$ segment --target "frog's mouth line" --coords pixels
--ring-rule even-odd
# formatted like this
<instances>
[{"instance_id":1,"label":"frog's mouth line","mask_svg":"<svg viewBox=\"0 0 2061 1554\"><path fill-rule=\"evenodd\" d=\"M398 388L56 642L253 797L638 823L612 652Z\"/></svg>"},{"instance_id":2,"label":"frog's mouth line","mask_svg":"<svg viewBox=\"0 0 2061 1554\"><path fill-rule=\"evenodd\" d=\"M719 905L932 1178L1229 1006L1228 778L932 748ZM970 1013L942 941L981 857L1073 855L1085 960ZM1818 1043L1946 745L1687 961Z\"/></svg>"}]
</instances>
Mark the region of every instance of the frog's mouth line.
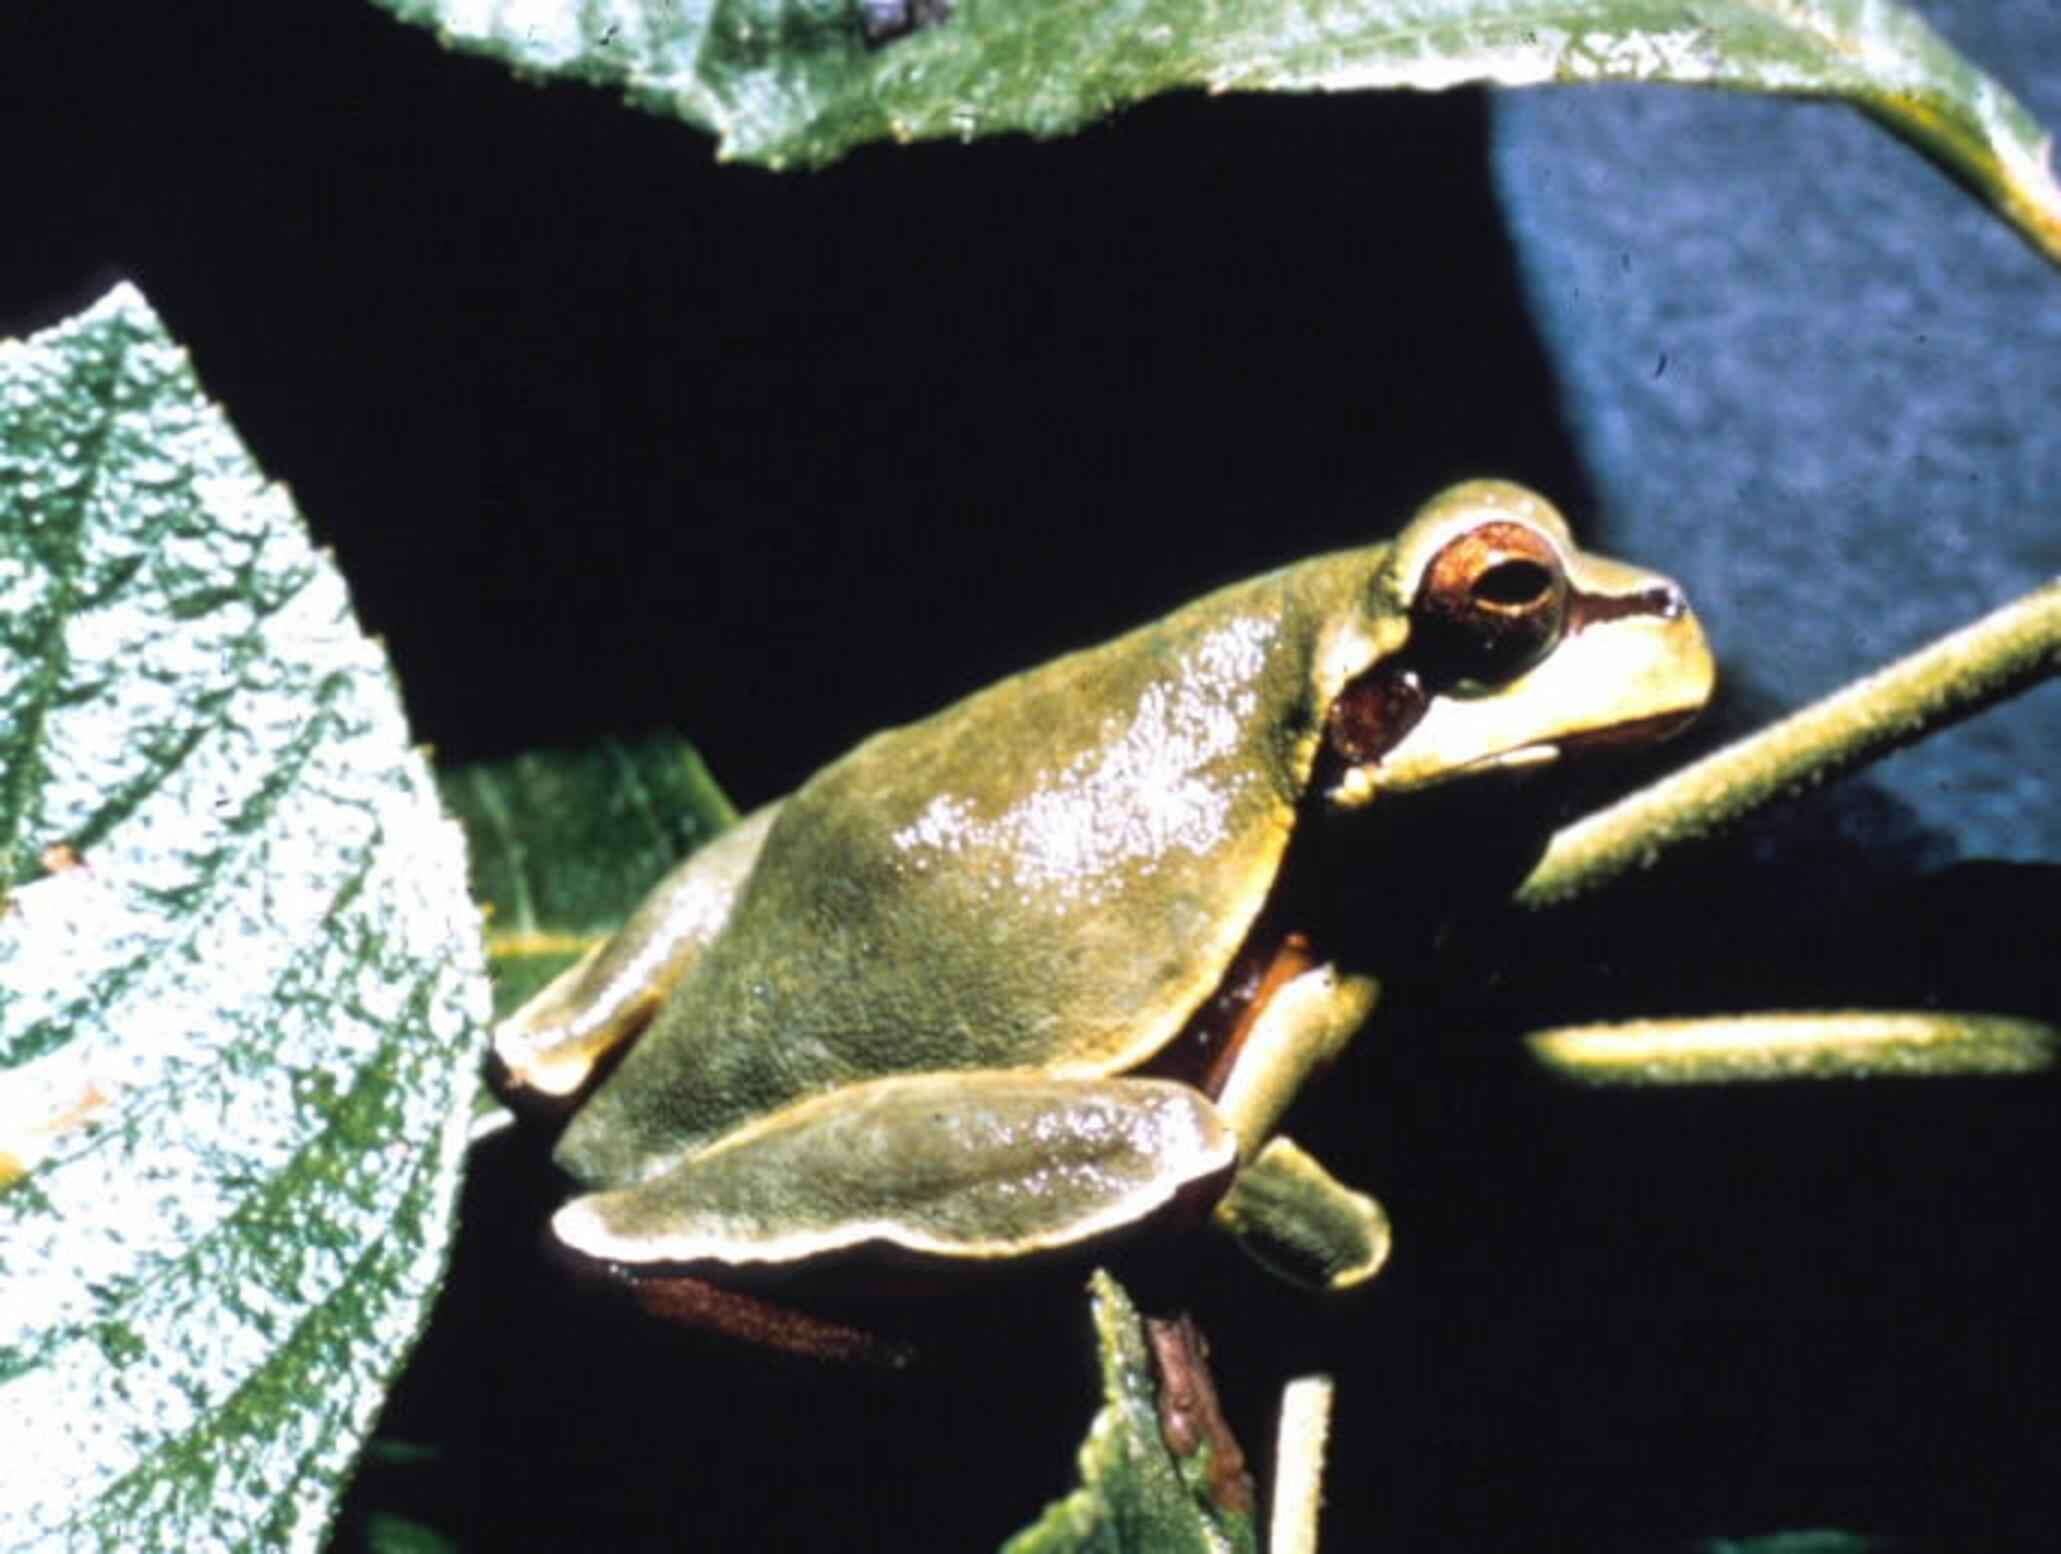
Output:
<instances>
[{"instance_id":1,"label":"frog's mouth line","mask_svg":"<svg viewBox=\"0 0 2061 1554\"><path fill-rule=\"evenodd\" d=\"M1529 772L1556 762L1561 756L1620 747L1638 747L1670 739L1697 719L1700 707L1663 713L1587 730L1575 730L1550 739L1527 743L1506 751L1489 754L1457 766L1446 775L1413 786L1427 787L1451 780L1500 771ZM1374 762L1374 780L1379 784L1378 762Z\"/></svg>"},{"instance_id":2,"label":"frog's mouth line","mask_svg":"<svg viewBox=\"0 0 2061 1554\"><path fill-rule=\"evenodd\" d=\"M1660 713L1591 730L1574 732L1551 742L1562 751L1600 749L1628 745L1646 745L1670 739L1695 722L1703 710L1703 703L1694 706Z\"/></svg>"},{"instance_id":3,"label":"frog's mouth line","mask_svg":"<svg viewBox=\"0 0 2061 1554\"><path fill-rule=\"evenodd\" d=\"M1328 789L1337 802L1353 805L1356 795L1393 794L1419 791L1482 778L1520 779L1557 764L1562 757L1621 747L1637 748L1669 739L1695 721L1702 708L1694 707L1584 730L1577 730L1483 755L1404 781L1395 781L1385 772L1379 759L1346 768Z\"/></svg>"}]
</instances>

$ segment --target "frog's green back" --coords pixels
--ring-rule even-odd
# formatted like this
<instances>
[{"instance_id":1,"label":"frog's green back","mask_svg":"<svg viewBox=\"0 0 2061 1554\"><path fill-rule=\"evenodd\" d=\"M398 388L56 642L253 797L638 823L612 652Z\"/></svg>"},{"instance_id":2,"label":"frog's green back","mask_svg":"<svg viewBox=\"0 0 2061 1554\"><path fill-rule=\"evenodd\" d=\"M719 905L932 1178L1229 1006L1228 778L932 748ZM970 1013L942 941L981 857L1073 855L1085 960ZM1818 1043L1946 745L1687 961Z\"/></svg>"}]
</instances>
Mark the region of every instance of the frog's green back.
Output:
<instances>
[{"instance_id":1,"label":"frog's green back","mask_svg":"<svg viewBox=\"0 0 2061 1554\"><path fill-rule=\"evenodd\" d=\"M589 1184L633 1181L789 1100L889 1072L993 1068L1088 1074L1131 1068L1167 1042L1218 982L1273 882L1307 780L1330 693L1398 633L1378 622L1372 580L1388 547L1371 547L1303 563L1215 593L1150 626L1003 681L926 720L871 737L788 798L730 921L631 1055L566 1134L559 1160Z\"/></svg>"}]
</instances>

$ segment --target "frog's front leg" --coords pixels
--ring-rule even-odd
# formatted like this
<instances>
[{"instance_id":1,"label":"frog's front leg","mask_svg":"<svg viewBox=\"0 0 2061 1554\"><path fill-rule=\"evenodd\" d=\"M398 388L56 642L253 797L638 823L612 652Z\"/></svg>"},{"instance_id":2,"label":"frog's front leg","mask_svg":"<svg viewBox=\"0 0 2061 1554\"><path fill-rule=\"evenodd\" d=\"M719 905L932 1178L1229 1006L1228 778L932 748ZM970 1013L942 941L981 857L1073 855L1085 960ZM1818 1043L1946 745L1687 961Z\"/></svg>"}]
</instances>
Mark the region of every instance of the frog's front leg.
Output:
<instances>
[{"instance_id":1,"label":"frog's front leg","mask_svg":"<svg viewBox=\"0 0 2061 1554\"><path fill-rule=\"evenodd\" d=\"M1230 1190L1215 1208L1214 1217L1260 1264L1295 1282L1318 1288L1344 1288L1368 1280L1384 1263L1391 1243L1386 1215L1375 1200L1336 1181L1318 1161L1273 1129L1304 1083L1332 1061L1367 1020L1379 995L1376 982L1317 962L1305 939L1290 933L1274 953L1248 1016L1232 1034L1220 1073L1211 1077L1219 1108L1243 1141L1247 1157Z\"/></svg>"},{"instance_id":2,"label":"frog's front leg","mask_svg":"<svg viewBox=\"0 0 2061 1554\"><path fill-rule=\"evenodd\" d=\"M655 886L623 927L556 977L497 1028L493 1045L508 1087L517 1093L561 1099L582 1090L608 1055L637 1036L725 922L781 805L764 805L693 854Z\"/></svg>"},{"instance_id":3,"label":"frog's front leg","mask_svg":"<svg viewBox=\"0 0 2061 1554\"><path fill-rule=\"evenodd\" d=\"M786 1264L869 1244L884 1244L931 1256L993 1260L1058 1249L1136 1224L1187 1197L1208 1204L1238 1161L1238 1139L1211 1102L1188 1085L1161 1079L1053 1077L1015 1070L878 1077L791 1104L632 1186L591 1193L564 1206L552 1221L557 1239L586 1256L633 1265Z\"/></svg>"},{"instance_id":4,"label":"frog's front leg","mask_svg":"<svg viewBox=\"0 0 2061 1554\"><path fill-rule=\"evenodd\" d=\"M1242 1169L1214 1210L1214 1218L1258 1263L1287 1280L1315 1289L1345 1289L1370 1279L1385 1263L1391 1244L1388 1218L1378 1201L1335 1180L1318 1161L1285 1136L1277 1135Z\"/></svg>"}]
</instances>

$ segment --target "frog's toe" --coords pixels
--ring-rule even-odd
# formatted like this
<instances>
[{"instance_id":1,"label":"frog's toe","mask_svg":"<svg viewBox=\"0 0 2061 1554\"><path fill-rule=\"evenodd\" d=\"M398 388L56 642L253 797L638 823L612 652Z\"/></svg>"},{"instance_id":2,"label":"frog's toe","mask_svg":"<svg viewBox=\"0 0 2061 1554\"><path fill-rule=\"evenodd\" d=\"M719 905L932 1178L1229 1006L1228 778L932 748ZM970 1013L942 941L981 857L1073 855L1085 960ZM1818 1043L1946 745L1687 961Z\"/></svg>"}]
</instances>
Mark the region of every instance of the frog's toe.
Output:
<instances>
[{"instance_id":1,"label":"frog's toe","mask_svg":"<svg viewBox=\"0 0 2061 1554\"><path fill-rule=\"evenodd\" d=\"M1387 1260L1391 1242L1388 1218L1377 1201L1335 1180L1320 1163L1285 1136L1276 1136L1242 1170L1215 1209L1215 1217L1261 1265L1295 1283L1319 1289L1345 1289L1371 1278Z\"/></svg>"},{"instance_id":2,"label":"frog's toe","mask_svg":"<svg viewBox=\"0 0 2061 1554\"><path fill-rule=\"evenodd\" d=\"M1208 1100L1183 1084L1150 1079L1060 1079L1008 1071L882 1078L796 1103L639 1185L580 1197L561 1210L552 1225L560 1242L589 1257L634 1264L789 1263L874 1243L934 1256L995 1260L1064 1247L1139 1223L1190 1191L1213 1192L1236 1164L1237 1139Z\"/></svg>"}]
</instances>

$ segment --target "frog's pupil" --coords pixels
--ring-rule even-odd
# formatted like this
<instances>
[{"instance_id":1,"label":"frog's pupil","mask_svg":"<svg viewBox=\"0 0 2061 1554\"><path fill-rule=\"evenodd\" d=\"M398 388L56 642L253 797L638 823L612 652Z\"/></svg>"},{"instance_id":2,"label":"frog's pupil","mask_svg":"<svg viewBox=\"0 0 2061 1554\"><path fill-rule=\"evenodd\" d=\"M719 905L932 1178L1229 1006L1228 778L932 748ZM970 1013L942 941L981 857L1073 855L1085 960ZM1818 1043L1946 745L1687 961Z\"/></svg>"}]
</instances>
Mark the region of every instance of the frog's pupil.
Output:
<instances>
[{"instance_id":1,"label":"frog's pupil","mask_svg":"<svg viewBox=\"0 0 2061 1554\"><path fill-rule=\"evenodd\" d=\"M1542 565L1524 560L1511 560L1492 567L1483 573L1474 584L1473 593L1480 603L1497 608L1518 608L1539 604L1552 590L1552 576Z\"/></svg>"}]
</instances>

